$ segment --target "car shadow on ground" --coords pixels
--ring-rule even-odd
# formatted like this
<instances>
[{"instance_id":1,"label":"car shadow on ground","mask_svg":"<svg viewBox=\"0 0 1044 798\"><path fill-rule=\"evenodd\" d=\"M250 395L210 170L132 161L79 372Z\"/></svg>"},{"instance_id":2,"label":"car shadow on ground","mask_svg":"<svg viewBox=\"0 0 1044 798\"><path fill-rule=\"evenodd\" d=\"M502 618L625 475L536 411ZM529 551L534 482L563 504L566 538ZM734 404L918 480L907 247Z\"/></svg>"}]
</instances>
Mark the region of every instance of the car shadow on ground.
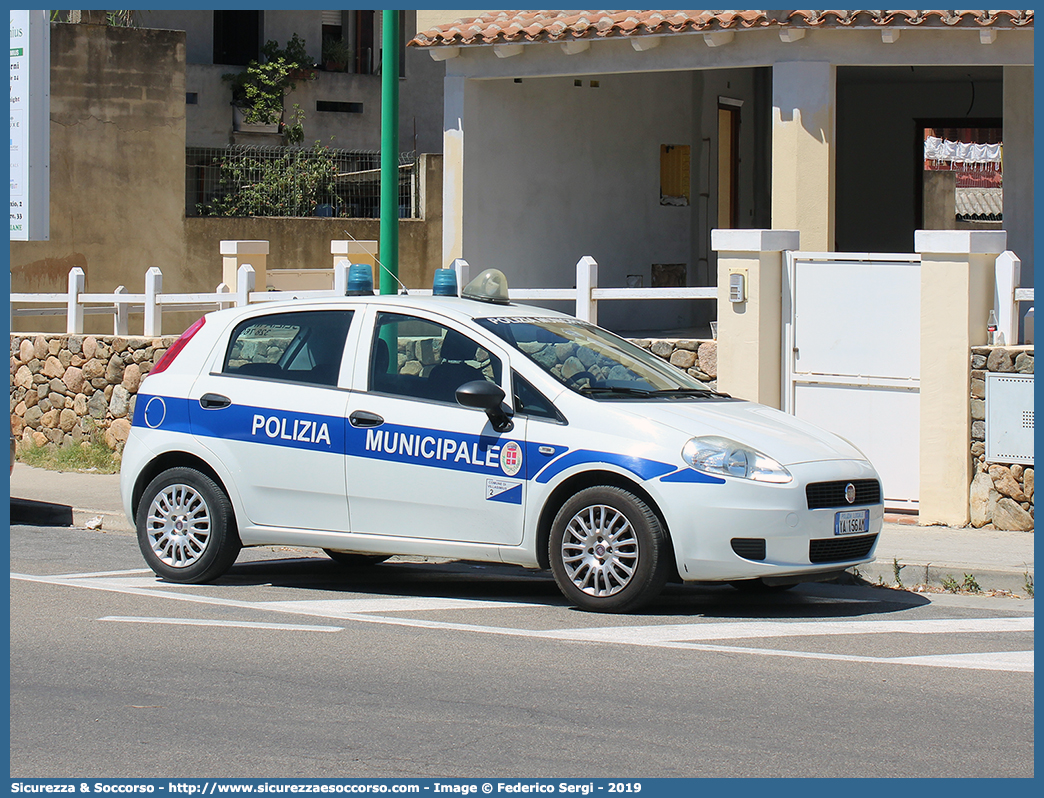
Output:
<instances>
[{"instance_id":1,"label":"car shadow on ground","mask_svg":"<svg viewBox=\"0 0 1044 798\"><path fill-rule=\"evenodd\" d=\"M12 497L10 501L10 525L18 525L56 527L67 527L73 525L73 508L68 505L16 498Z\"/></svg>"},{"instance_id":2,"label":"car shadow on ground","mask_svg":"<svg viewBox=\"0 0 1044 798\"><path fill-rule=\"evenodd\" d=\"M578 611L561 595L549 571L532 571L515 566L461 561L416 562L391 560L374 566L345 566L322 557L269 558L240 561L212 586L264 586L325 593L350 593L374 597L440 598L543 605ZM825 583L804 583L784 592L758 593L741 592L726 584L702 583L668 584L661 595L648 606L628 616L654 618L783 619L846 618L893 613L928 605L931 601L923 595L868 585L846 576L853 584Z\"/></svg>"}]
</instances>

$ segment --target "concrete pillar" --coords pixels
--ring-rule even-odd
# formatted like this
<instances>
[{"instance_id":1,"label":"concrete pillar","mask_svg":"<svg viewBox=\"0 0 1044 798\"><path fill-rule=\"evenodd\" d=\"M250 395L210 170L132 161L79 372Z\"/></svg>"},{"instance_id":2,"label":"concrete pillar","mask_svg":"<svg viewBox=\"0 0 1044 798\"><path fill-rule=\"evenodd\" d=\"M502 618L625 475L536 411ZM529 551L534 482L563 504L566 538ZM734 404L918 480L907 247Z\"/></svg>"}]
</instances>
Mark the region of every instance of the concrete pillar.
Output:
<instances>
[{"instance_id":1,"label":"concrete pillar","mask_svg":"<svg viewBox=\"0 0 1044 798\"><path fill-rule=\"evenodd\" d=\"M463 122L466 79L462 77L446 77L444 81L444 134L443 157L443 227L441 264L450 264L454 259L463 257L463 215L464 161L464 139Z\"/></svg>"},{"instance_id":2,"label":"concrete pillar","mask_svg":"<svg viewBox=\"0 0 1044 798\"><path fill-rule=\"evenodd\" d=\"M915 230L915 250L921 255L920 460L919 523L964 526L969 522L969 488L973 476L970 449L970 349L987 343L987 323L994 296L996 256L1006 249L1005 231L933 231Z\"/></svg>"},{"instance_id":3,"label":"concrete pillar","mask_svg":"<svg viewBox=\"0 0 1044 798\"><path fill-rule=\"evenodd\" d=\"M777 408L782 404L781 378L783 250L798 250L801 235L796 230L716 229L711 232L711 248L717 252L718 319L717 344L718 388L736 397L759 402ZM730 302L730 278L734 273L743 277L745 300L740 302Z\"/></svg>"},{"instance_id":4,"label":"concrete pillar","mask_svg":"<svg viewBox=\"0 0 1044 798\"><path fill-rule=\"evenodd\" d=\"M1005 230L1009 233L1008 246L1021 261L1024 287L1033 286L1034 260L1034 159L1035 150L1034 127L1034 66L1004 66L1003 71L1003 121L1004 125L1003 150L1004 181L1003 200L1003 221Z\"/></svg>"},{"instance_id":5,"label":"concrete pillar","mask_svg":"<svg viewBox=\"0 0 1044 798\"><path fill-rule=\"evenodd\" d=\"M269 253L269 242L265 240L221 240L220 245L220 253L222 257L222 282L231 287L235 287L240 266L247 264L253 267L258 290L265 290L267 286L267 257Z\"/></svg>"},{"instance_id":6,"label":"concrete pillar","mask_svg":"<svg viewBox=\"0 0 1044 798\"><path fill-rule=\"evenodd\" d=\"M374 240L333 240L330 245L335 269L339 261L346 261L350 264L363 264L370 265L373 271L374 286L379 286L380 272L377 262L379 255L379 243Z\"/></svg>"},{"instance_id":7,"label":"concrete pillar","mask_svg":"<svg viewBox=\"0 0 1044 798\"><path fill-rule=\"evenodd\" d=\"M828 62L782 62L772 66L773 96L772 142L772 200L771 221L773 230L797 230L805 250L820 252L832 251L834 247L835 189L835 143L836 67Z\"/></svg>"}]
</instances>

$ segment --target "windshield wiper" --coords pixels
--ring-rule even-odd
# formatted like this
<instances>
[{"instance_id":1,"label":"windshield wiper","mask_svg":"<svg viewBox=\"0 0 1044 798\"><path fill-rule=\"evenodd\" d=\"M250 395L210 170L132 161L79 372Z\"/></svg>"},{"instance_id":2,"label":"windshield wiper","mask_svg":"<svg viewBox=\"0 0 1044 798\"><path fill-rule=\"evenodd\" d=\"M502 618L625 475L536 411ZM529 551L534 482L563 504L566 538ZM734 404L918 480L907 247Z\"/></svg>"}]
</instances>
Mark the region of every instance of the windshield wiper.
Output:
<instances>
[{"instance_id":1,"label":"windshield wiper","mask_svg":"<svg viewBox=\"0 0 1044 798\"><path fill-rule=\"evenodd\" d=\"M577 389L582 393L610 393L646 397L651 395L655 392L645 389L616 386L598 386L586 385Z\"/></svg>"},{"instance_id":2,"label":"windshield wiper","mask_svg":"<svg viewBox=\"0 0 1044 798\"><path fill-rule=\"evenodd\" d=\"M683 388L650 390L630 387L609 385L594 386L589 385L578 388L582 394L605 393L643 397L686 397L715 398L732 398L729 394L718 392L708 389L689 389Z\"/></svg>"},{"instance_id":3,"label":"windshield wiper","mask_svg":"<svg viewBox=\"0 0 1044 798\"><path fill-rule=\"evenodd\" d=\"M676 396L680 397L691 396L696 396L708 398L716 397L731 398L729 394L708 389L691 389L680 388L676 389L662 389L649 392L652 396Z\"/></svg>"}]
</instances>

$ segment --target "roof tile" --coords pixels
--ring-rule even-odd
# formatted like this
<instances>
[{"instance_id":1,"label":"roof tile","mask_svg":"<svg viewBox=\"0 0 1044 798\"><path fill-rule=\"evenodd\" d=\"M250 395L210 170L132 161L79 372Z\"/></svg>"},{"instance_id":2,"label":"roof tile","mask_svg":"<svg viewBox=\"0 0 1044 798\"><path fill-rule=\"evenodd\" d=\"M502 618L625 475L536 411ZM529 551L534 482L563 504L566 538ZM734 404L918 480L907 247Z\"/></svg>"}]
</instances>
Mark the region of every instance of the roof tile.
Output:
<instances>
[{"instance_id":1,"label":"roof tile","mask_svg":"<svg viewBox=\"0 0 1044 798\"><path fill-rule=\"evenodd\" d=\"M473 18L466 18L419 33L408 45L421 47L486 45L506 43L559 42L577 39L609 38L706 32L779 26L806 28L834 28L838 29L900 27L990 27L1013 28L1032 27L1034 10L800 10L778 11L753 10L729 11L695 10L641 11L551 11L495 11Z\"/></svg>"}]
</instances>

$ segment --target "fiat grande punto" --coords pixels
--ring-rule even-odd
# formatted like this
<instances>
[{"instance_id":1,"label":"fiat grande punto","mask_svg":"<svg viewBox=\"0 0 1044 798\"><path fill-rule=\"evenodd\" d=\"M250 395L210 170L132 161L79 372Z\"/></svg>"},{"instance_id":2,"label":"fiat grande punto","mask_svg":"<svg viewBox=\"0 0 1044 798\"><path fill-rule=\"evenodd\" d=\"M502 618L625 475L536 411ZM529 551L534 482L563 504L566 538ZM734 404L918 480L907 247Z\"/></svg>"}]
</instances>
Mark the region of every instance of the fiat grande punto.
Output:
<instances>
[{"instance_id":1,"label":"fiat grande punto","mask_svg":"<svg viewBox=\"0 0 1044 798\"><path fill-rule=\"evenodd\" d=\"M510 303L503 274L489 269L453 296L350 296L261 304L215 312L202 317L174 343L141 385L122 462L121 488L126 513L136 526L138 543L148 566L164 580L199 584L223 575L244 546L282 545L320 548L344 566L372 566L396 555L421 555L549 569L567 601L583 609L607 612L631 611L654 599L668 581L729 583L742 590L769 590L836 577L847 568L871 561L884 518L879 475L861 452L844 439L777 410L715 392L687 374L604 329L558 312Z\"/></svg>"}]
</instances>

